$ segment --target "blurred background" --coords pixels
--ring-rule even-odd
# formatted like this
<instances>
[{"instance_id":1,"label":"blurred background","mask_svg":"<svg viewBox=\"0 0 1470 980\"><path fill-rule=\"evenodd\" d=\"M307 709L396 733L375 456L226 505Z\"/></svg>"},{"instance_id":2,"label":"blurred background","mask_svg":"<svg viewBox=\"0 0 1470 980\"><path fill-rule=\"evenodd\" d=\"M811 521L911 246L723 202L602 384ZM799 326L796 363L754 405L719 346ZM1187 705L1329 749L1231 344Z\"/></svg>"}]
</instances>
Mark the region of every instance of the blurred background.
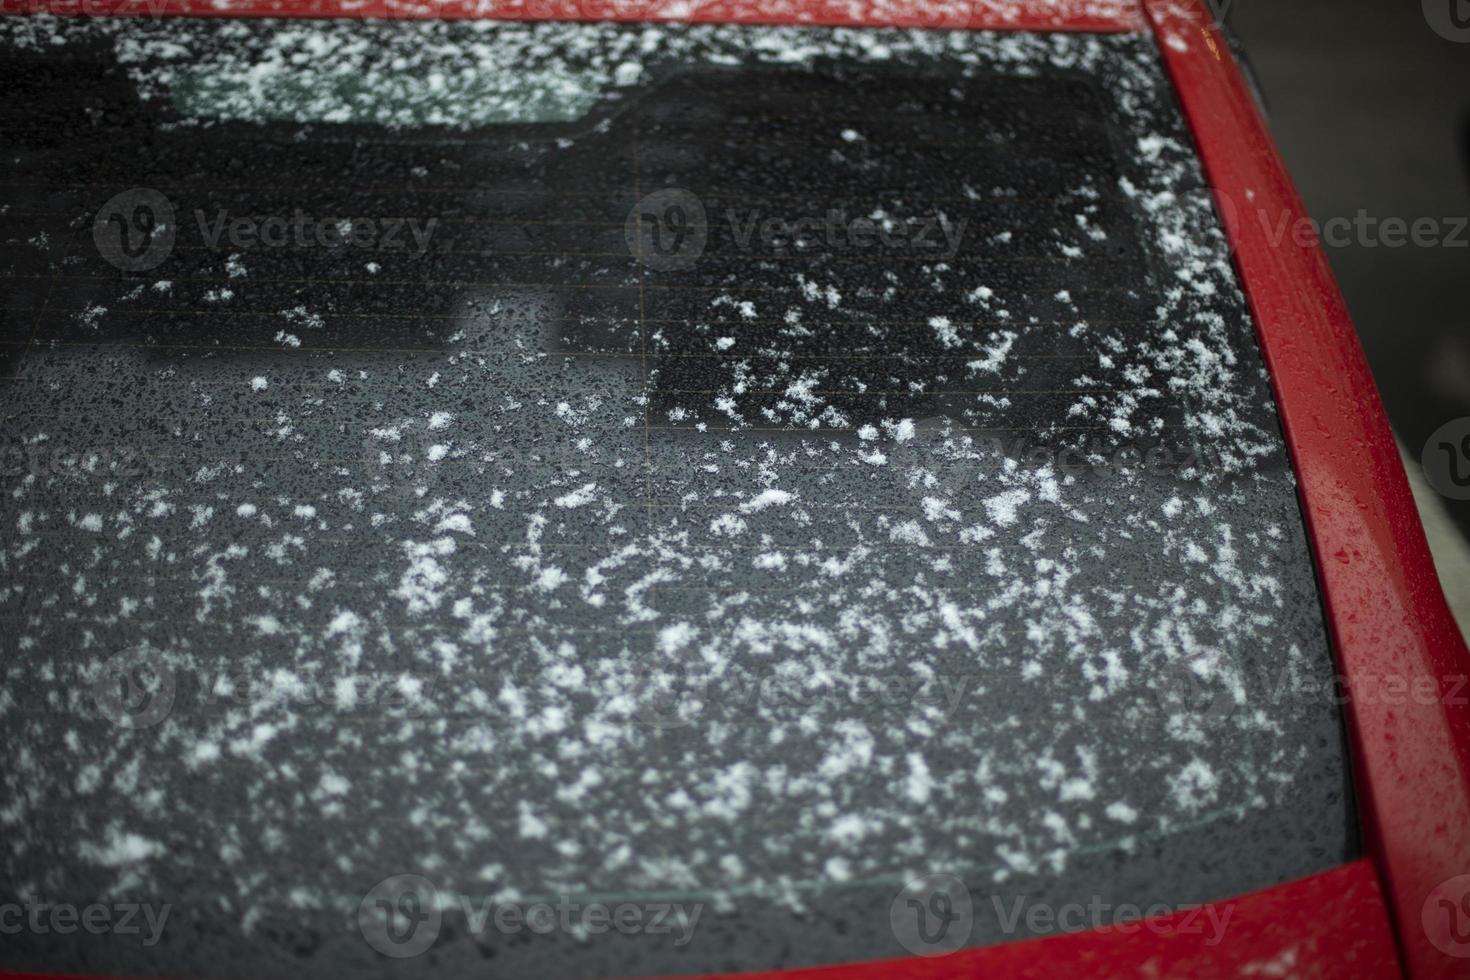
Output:
<instances>
[{"instance_id":1,"label":"blurred background","mask_svg":"<svg viewBox=\"0 0 1470 980\"><path fill-rule=\"evenodd\" d=\"M1278 145L1312 216L1320 223L1335 217L1354 218L1361 209L1378 219L1448 219L1470 217L1470 27L1460 33L1466 40L1450 40L1431 27L1425 10L1432 2L1458 12L1460 23L1470 24L1470 0L1234 0L1226 14L1257 80ZM1384 247L1355 240L1342 246L1323 242L1349 307L1401 446L1443 584L1463 630L1470 624L1470 501L1450 499L1429 486L1418 463L1427 441L1441 425L1470 414L1470 228L1459 233L1460 245Z\"/></svg>"}]
</instances>

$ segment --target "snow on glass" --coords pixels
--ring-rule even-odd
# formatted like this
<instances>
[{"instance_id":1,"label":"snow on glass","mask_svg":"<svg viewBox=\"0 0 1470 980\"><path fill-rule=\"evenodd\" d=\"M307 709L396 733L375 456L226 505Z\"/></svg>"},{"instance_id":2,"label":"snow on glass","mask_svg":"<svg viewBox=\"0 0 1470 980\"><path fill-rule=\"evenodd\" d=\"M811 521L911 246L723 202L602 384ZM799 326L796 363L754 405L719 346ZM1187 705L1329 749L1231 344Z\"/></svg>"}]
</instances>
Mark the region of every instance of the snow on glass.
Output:
<instances>
[{"instance_id":1,"label":"snow on glass","mask_svg":"<svg viewBox=\"0 0 1470 980\"><path fill-rule=\"evenodd\" d=\"M181 703L241 671L276 695L207 711L179 709L156 726L78 742L70 715L23 710L13 667L0 694L0 720L14 755L0 780L0 824L14 851L44 811L121 892L145 888L170 856L213 850L241 915L358 892L390 846L402 867L433 870L446 886L510 899L567 892L764 896L799 907L815 890L947 870L998 883L1014 875L1062 875L1078 853L1143 848L1155 836L1275 806L1292 794L1307 755L1270 710L1251 710L1241 663L1262 649L1295 672L1321 670L1321 652L1281 643L1282 583L1305 553L1288 487L1260 514L1258 460L1282 452L1257 365L1236 356L1250 324L1217 313L1209 299L1237 288L1190 155L1173 130L1161 136L1137 90L1161 84L1148 48L1094 36L572 24L295 23L66 22L33 17L0 25L5 44L40 47L108 37L141 98L169 103L177 127L280 119L473 132L505 122L581 120L610 92L635 86L665 65L955 62L967 73L1100 72L1148 181L1112 188L1137 205L1150 251L1166 271L1150 330L1128 333L1077 314L1069 335L1093 354L1070 379L1077 390L1059 421L1130 437L1160 433L1167 405L1182 405L1185 431L1221 449L1217 469L1163 485L1136 467L1093 474L1015 459L950 418L859 417L825 397L820 368L735 366L714 393L661 404L673 429L649 433L650 377L552 353L555 309L513 288L480 287L452 343L435 357L306 357L299 344L329 312L285 307L280 346L302 352L267 362L214 362L207 378L139 356L114 368L187 427L210 427L221 404L265 427L188 446L196 472L176 478L92 474L62 490L52 477L7 478L1 606L71 626L64 649L35 618L16 618L6 647L32 677L96 677L123 637L154 652L176 675ZM920 324L978 389L1025 377L1021 353L1043 328L978 265L933 265L933 283L1004 326L977 334L951 316ZM852 306L851 286L810 273L777 300L731 288L710 307L709 350L737 359L746 318L777 317L793 331ZM1215 729L1153 692L1148 678L1174 664L1229 691L1239 706ZM388 690L387 721L371 728L339 722L365 696L361 676ZM206 825L187 819L212 787L230 786L243 805ZM333 822L387 803L392 825L337 836ZM1083 210L1057 253L1084 261L1094 242ZM309 852L299 876L256 874L262 856ZM94 392L83 384L46 395L60 409L86 414ZM179 589L185 620L161 620L155 591ZM19 434L29 444L67 436L30 414ZM39 760L40 744L72 746L64 765ZM274 459L268 472L236 465L241 451ZM315 458L323 441L350 447L345 460ZM1148 569L1144 583L1105 573L1128 564ZM969 424L1007 406L977 398ZM230 280L247 284L250 264L230 259ZM124 442L127 418L102 422ZM6 387L7 414L28 394ZM46 354L64 378L67 353Z\"/></svg>"}]
</instances>

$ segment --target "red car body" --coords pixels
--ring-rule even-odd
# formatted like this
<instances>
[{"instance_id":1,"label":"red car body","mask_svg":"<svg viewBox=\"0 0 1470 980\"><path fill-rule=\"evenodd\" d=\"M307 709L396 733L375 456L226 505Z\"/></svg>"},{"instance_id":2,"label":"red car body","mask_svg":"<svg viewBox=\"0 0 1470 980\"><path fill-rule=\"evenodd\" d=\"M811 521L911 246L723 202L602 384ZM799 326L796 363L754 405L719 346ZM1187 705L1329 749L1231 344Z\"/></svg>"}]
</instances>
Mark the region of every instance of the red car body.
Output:
<instances>
[{"instance_id":1,"label":"red car body","mask_svg":"<svg viewBox=\"0 0 1470 980\"><path fill-rule=\"evenodd\" d=\"M1470 704L1460 686L1470 669L1470 655L1446 605L1387 418L1341 296L1321 247L1290 236L1278 241L1263 223L1242 218L1245 209L1300 220L1307 215L1250 91L1209 9L1197 0L981 0L932 4L914 0L454 0L5 0L0 10L18 14L436 19L627 20L1100 32L1153 32L1224 220L1266 363L1294 466L1344 696L1365 857L1326 872L1214 904L1231 916L1227 941L1207 946L1205 931L1189 927L1199 910L1046 938L963 950L944 957L900 959L740 976L805 978L932 978L956 976L1375 977L1470 977ZM1385 685L1439 692L1435 698L1378 697Z\"/></svg>"}]
</instances>

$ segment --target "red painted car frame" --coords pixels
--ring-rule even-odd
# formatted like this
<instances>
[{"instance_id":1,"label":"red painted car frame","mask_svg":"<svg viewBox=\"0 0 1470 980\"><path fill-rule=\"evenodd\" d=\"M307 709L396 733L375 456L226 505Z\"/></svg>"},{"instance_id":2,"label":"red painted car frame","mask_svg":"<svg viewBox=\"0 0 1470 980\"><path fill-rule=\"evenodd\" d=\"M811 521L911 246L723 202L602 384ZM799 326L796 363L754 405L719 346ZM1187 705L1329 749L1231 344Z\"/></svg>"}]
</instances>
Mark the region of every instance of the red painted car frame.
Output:
<instances>
[{"instance_id":1,"label":"red painted car frame","mask_svg":"<svg viewBox=\"0 0 1470 980\"><path fill-rule=\"evenodd\" d=\"M1436 925L1434 906L1442 895L1457 902L1466 890L1440 892L1445 882L1470 873L1470 707L1460 686L1470 670L1470 654L1446 605L1387 418L1340 293L1320 246L1268 233L1307 217L1259 110L1211 15L1198 0L414 0L0 0L5 13L420 19L621 20L1102 32L1154 31L1218 203L1269 371L1297 478L1345 701L1365 857L1321 874L1212 904L1230 919L1226 940L1212 947L1189 912L1040 939L964 950L944 957L901 959L740 976L748 978L883 978L1111 976L1470 977L1470 946ZM1386 679L1409 691L1438 690L1439 697L1383 698L1376 693Z\"/></svg>"}]
</instances>

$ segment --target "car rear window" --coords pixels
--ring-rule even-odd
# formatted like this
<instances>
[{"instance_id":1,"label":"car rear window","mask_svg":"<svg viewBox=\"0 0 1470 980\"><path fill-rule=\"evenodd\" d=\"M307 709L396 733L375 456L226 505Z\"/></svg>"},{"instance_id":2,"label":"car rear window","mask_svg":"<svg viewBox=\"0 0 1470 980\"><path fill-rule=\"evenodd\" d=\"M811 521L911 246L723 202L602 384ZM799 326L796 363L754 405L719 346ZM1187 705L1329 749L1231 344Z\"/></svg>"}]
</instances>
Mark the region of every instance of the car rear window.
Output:
<instances>
[{"instance_id":1,"label":"car rear window","mask_svg":"<svg viewBox=\"0 0 1470 980\"><path fill-rule=\"evenodd\" d=\"M96 21L0 20L0 129L3 477L0 902L142 903L173 909L157 937L25 930L0 949L3 966L204 976L460 975L610 975L786 967L931 951L904 909L966 917L956 946L992 943L1102 922L1027 916L1029 908L1167 909L1230 896L1338 865L1357 853L1344 749L1314 574L1270 388L1209 194L1148 36L587 24ZM560 902L584 909L543 933L472 913ZM636 908L638 929L589 927L585 908Z\"/></svg>"}]
</instances>

